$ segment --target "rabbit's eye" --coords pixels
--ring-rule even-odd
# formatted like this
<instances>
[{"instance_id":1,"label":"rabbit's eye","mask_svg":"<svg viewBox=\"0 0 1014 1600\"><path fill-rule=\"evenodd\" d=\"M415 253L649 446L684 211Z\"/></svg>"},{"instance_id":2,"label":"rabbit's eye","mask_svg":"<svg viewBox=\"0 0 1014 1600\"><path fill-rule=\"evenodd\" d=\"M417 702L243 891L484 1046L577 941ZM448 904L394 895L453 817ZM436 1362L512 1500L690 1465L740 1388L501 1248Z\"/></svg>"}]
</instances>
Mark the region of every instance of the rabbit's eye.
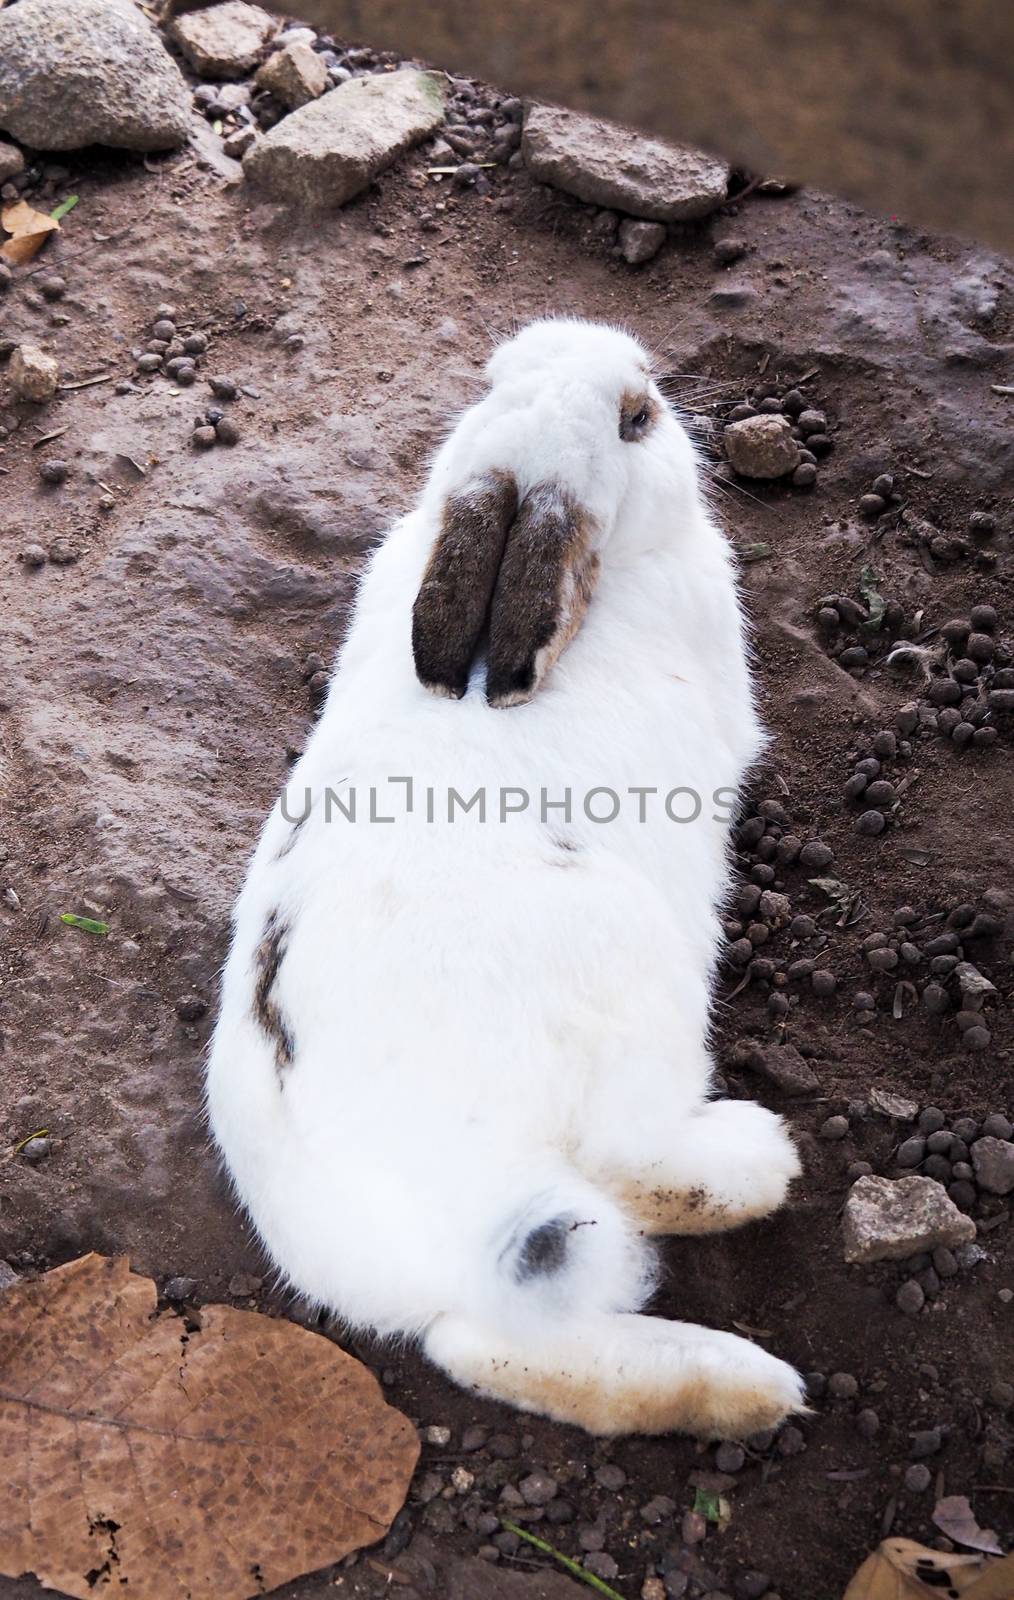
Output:
<instances>
[{"instance_id":1,"label":"rabbit's eye","mask_svg":"<svg viewBox=\"0 0 1014 1600\"><path fill-rule=\"evenodd\" d=\"M620 412L619 431L621 439L627 442L636 442L643 438L651 428L656 416L656 409L650 397L635 396L625 397Z\"/></svg>"}]
</instances>

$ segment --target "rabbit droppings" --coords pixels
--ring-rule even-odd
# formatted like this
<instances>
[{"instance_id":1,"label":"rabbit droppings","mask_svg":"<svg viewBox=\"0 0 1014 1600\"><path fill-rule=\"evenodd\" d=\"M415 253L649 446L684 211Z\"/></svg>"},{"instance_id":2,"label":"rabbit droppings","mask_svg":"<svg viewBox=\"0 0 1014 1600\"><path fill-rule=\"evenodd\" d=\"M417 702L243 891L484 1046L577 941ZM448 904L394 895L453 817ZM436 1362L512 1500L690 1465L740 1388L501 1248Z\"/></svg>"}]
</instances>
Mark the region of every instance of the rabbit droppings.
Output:
<instances>
[{"instance_id":1,"label":"rabbit droppings","mask_svg":"<svg viewBox=\"0 0 1014 1600\"><path fill-rule=\"evenodd\" d=\"M367 569L319 723L264 827L239 899L206 1085L211 1125L238 1195L289 1284L352 1325L420 1339L429 1357L457 1381L481 1393L600 1434L686 1432L707 1437L744 1436L803 1408L803 1385L794 1369L741 1336L639 1314L657 1279L651 1235L716 1232L764 1216L782 1204L800 1162L781 1118L751 1102L709 1099L708 1011L736 790L764 738L754 708L731 550L703 501L692 443L653 380L645 349L626 333L574 319L534 322L492 354L485 398L465 412L437 456L416 507L395 525Z\"/></svg>"}]
</instances>

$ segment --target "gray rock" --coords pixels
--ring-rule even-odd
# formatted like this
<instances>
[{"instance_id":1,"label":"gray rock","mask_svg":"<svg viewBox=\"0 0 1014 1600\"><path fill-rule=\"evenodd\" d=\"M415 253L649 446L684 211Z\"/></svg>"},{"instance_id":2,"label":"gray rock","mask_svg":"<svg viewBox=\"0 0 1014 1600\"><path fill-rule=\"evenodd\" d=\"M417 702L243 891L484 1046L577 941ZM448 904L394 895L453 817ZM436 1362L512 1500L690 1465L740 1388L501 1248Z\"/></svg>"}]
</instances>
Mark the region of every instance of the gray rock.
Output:
<instances>
[{"instance_id":1,"label":"gray rock","mask_svg":"<svg viewBox=\"0 0 1014 1600\"><path fill-rule=\"evenodd\" d=\"M767 1079L787 1095L813 1094L820 1091L819 1081L811 1066L792 1044L759 1047L750 1054L748 1065Z\"/></svg>"},{"instance_id":2,"label":"gray rock","mask_svg":"<svg viewBox=\"0 0 1014 1600\"><path fill-rule=\"evenodd\" d=\"M792 437L790 423L785 417L773 414L762 414L729 424L724 431L725 452L735 471L743 476L760 479L776 479L793 472L799 463L799 447Z\"/></svg>"},{"instance_id":3,"label":"gray rock","mask_svg":"<svg viewBox=\"0 0 1014 1600\"><path fill-rule=\"evenodd\" d=\"M591 203L657 222L698 218L709 214L725 201L730 170L726 163L699 151L648 138L611 123L552 106L537 104L530 107L525 118L522 145L524 163L534 177Z\"/></svg>"},{"instance_id":4,"label":"gray rock","mask_svg":"<svg viewBox=\"0 0 1014 1600\"><path fill-rule=\"evenodd\" d=\"M1003 1196L1014 1191L1014 1143L999 1138L986 1136L977 1140L971 1147L972 1162L978 1187L990 1193Z\"/></svg>"},{"instance_id":5,"label":"gray rock","mask_svg":"<svg viewBox=\"0 0 1014 1600\"><path fill-rule=\"evenodd\" d=\"M975 1223L955 1206L940 1183L930 1177L912 1176L892 1180L876 1176L859 1178L850 1190L843 1213L844 1257L848 1263L864 1263L888 1259L900 1259L941 1246L952 1246L973 1240L976 1235Z\"/></svg>"},{"instance_id":6,"label":"gray rock","mask_svg":"<svg viewBox=\"0 0 1014 1600\"><path fill-rule=\"evenodd\" d=\"M241 128L230 134L223 140L223 150L226 155L235 160L240 160L256 141L256 130L249 126Z\"/></svg>"},{"instance_id":7,"label":"gray rock","mask_svg":"<svg viewBox=\"0 0 1014 1600\"><path fill-rule=\"evenodd\" d=\"M60 375L58 363L54 358L32 344L23 344L14 351L10 361L9 374L12 393L16 399L42 404L50 400L55 394Z\"/></svg>"},{"instance_id":8,"label":"gray rock","mask_svg":"<svg viewBox=\"0 0 1014 1600\"><path fill-rule=\"evenodd\" d=\"M33 148L49 151L78 149L95 143L143 151L177 147L186 140L191 118L191 95L180 70L145 14L128 0L22 0L0 11L0 127Z\"/></svg>"},{"instance_id":9,"label":"gray rock","mask_svg":"<svg viewBox=\"0 0 1014 1600\"><path fill-rule=\"evenodd\" d=\"M631 265L640 265L653 258L661 248L666 238L666 227L661 223L630 219L625 219L619 226L619 246L624 260Z\"/></svg>"},{"instance_id":10,"label":"gray rock","mask_svg":"<svg viewBox=\"0 0 1014 1600\"><path fill-rule=\"evenodd\" d=\"M239 78L253 70L260 60L265 47L276 32L278 21L259 7L244 0L224 0L224 3L179 16L170 24L170 35L197 73L204 78L217 79Z\"/></svg>"},{"instance_id":11,"label":"gray rock","mask_svg":"<svg viewBox=\"0 0 1014 1600\"><path fill-rule=\"evenodd\" d=\"M0 141L0 184L5 183L22 173L25 169L26 164L22 152L14 145L4 141Z\"/></svg>"},{"instance_id":12,"label":"gray rock","mask_svg":"<svg viewBox=\"0 0 1014 1600\"><path fill-rule=\"evenodd\" d=\"M996 995L995 985L970 962L962 961L954 970L954 975L958 981L962 994L981 998Z\"/></svg>"},{"instance_id":13,"label":"gray rock","mask_svg":"<svg viewBox=\"0 0 1014 1600\"><path fill-rule=\"evenodd\" d=\"M257 72L256 81L259 87L270 92L279 101L292 111L320 97L328 86L329 82L327 67L321 58L306 43L288 43L273 53Z\"/></svg>"},{"instance_id":14,"label":"gray rock","mask_svg":"<svg viewBox=\"0 0 1014 1600\"><path fill-rule=\"evenodd\" d=\"M369 185L377 175L436 128L444 117L444 85L440 75L409 68L386 74L353 79L284 118L244 158L245 175L277 197L311 209L342 205Z\"/></svg>"},{"instance_id":15,"label":"gray rock","mask_svg":"<svg viewBox=\"0 0 1014 1600\"><path fill-rule=\"evenodd\" d=\"M19 1276L11 1266L4 1260L0 1259L0 1295L7 1289L11 1287L19 1281Z\"/></svg>"}]
</instances>

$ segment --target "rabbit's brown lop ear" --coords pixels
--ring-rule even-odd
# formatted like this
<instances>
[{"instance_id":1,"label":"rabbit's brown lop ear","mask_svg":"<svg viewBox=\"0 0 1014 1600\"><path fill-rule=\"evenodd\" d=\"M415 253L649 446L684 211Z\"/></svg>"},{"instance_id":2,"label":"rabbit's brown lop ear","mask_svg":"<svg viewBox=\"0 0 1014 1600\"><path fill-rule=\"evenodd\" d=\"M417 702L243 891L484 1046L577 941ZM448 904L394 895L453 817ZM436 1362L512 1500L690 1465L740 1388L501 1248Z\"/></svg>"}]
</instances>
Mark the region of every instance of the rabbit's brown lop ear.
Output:
<instances>
[{"instance_id":1,"label":"rabbit's brown lop ear","mask_svg":"<svg viewBox=\"0 0 1014 1600\"><path fill-rule=\"evenodd\" d=\"M591 548L593 518L557 485L547 482L526 493L508 536L490 608L486 692L489 705L508 708L530 699L577 631L585 615L598 577L599 558Z\"/></svg>"},{"instance_id":2,"label":"rabbit's brown lop ear","mask_svg":"<svg viewBox=\"0 0 1014 1600\"><path fill-rule=\"evenodd\" d=\"M459 699L466 693L470 669L484 630L508 533L518 510L518 487L510 472L490 472L447 501L441 526L413 610L412 643L416 672L423 685L435 693Z\"/></svg>"}]
</instances>

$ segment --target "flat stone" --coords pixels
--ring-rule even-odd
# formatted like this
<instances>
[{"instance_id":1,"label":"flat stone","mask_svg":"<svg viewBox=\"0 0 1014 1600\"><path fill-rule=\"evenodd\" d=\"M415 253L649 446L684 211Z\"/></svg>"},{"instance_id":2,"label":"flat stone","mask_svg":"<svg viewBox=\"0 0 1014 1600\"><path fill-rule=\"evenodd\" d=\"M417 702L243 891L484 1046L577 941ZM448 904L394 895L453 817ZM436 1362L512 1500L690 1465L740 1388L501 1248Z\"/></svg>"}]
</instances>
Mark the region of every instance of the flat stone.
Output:
<instances>
[{"instance_id":1,"label":"flat stone","mask_svg":"<svg viewBox=\"0 0 1014 1600\"><path fill-rule=\"evenodd\" d=\"M954 975L959 984L962 994L984 998L996 994L995 985L970 962L962 961L954 970Z\"/></svg>"},{"instance_id":2,"label":"flat stone","mask_svg":"<svg viewBox=\"0 0 1014 1600\"><path fill-rule=\"evenodd\" d=\"M159 33L132 0L23 0L0 10L0 127L24 144L45 151L70 150L98 144L143 151L173 148L185 142L191 123L191 94L181 71L165 47Z\"/></svg>"},{"instance_id":3,"label":"flat stone","mask_svg":"<svg viewBox=\"0 0 1014 1600\"><path fill-rule=\"evenodd\" d=\"M170 24L169 34L199 76L210 79L239 78L253 70L260 60L266 46L277 30L278 21L261 8L244 0L226 0L219 4L179 16Z\"/></svg>"},{"instance_id":4,"label":"flat stone","mask_svg":"<svg viewBox=\"0 0 1014 1600\"><path fill-rule=\"evenodd\" d=\"M869 1093L869 1104L876 1111L892 1120L907 1122L915 1120L919 1111L918 1103L875 1087Z\"/></svg>"},{"instance_id":5,"label":"flat stone","mask_svg":"<svg viewBox=\"0 0 1014 1600\"><path fill-rule=\"evenodd\" d=\"M989 1193L1004 1196L1014 1191L1014 1143L996 1137L986 1136L977 1140L971 1147L971 1157L977 1185Z\"/></svg>"},{"instance_id":6,"label":"flat stone","mask_svg":"<svg viewBox=\"0 0 1014 1600\"><path fill-rule=\"evenodd\" d=\"M21 151L16 146L5 141L0 141L0 183L5 183L24 172L26 166L25 159Z\"/></svg>"},{"instance_id":7,"label":"flat stone","mask_svg":"<svg viewBox=\"0 0 1014 1600\"><path fill-rule=\"evenodd\" d=\"M593 204L657 222L706 217L726 200L729 176L728 164L703 152L645 137L613 123L549 105L531 105L525 119L522 143L523 161L533 177Z\"/></svg>"},{"instance_id":8,"label":"flat stone","mask_svg":"<svg viewBox=\"0 0 1014 1600\"><path fill-rule=\"evenodd\" d=\"M787 419L775 414L762 414L729 424L724 431L725 454L736 472L743 476L759 479L777 479L794 471L799 462L799 448L791 433L791 426Z\"/></svg>"},{"instance_id":9,"label":"flat stone","mask_svg":"<svg viewBox=\"0 0 1014 1600\"><path fill-rule=\"evenodd\" d=\"M790 1044L757 1047L749 1053L747 1064L787 1095L811 1094L819 1091L820 1085L817 1077L812 1068L795 1047Z\"/></svg>"},{"instance_id":10,"label":"flat stone","mask_svg":"<svg viewBox=\"0 0 1014 1600\"><path fill-rule=\"evenodd\" d=\"M893 1180L876 1176L859 1177L849 1192L843 1215L844 1257L847 1263L859 1263L901 1259L942 1246L952 1246L974 1240L976 1233L975 1221L958 1210L940 1182L925 1176L910 1176Z\"/></svg>"},{"instance_id":11,"label":"flat stone","mask_svg":"<svg viewBox=\"0 0 1014 1600\"><path fill-rule=\"evenodd\" d=\"M286 117L243 158L246 176L278 198L312 209L340 206L359 193L403 153L429 135L444 117L444 82L439 74L404 68L395 72L352 79Z\"/></svg>"},{"instance_id":12,"label":"flat stone","mask_svg":"<svg viewBox=\"0 0 1014 1600\"><path fill-rule=\"evenodd\" d=\"M42 404L50 400L55 394L60 375L58 363L54 358L32 344L23 344L14 351L8 369L12 393L16 399Z\"/></svg>"},{"instance_id":13,"label":"flat stone","mask_svg":"<svg viewBox=\"0 0 1014 1600\"><path fill-rule=\"evenodd\" d=\"M627 218L621 223L619 229L619 246L624 260L631 265L640 265L653 258L658 252L666 239L666 227L661 223L631 219Z\"/></svg>"},{"instance_id":14,"label":"flat stone","mask_svg":"<svg viewBox=\"0 0 1014 1600\"><path fill-rule=\"evenodd\" d=\"M327 68L322 58L304 43L289 43L273 53L257 72L256 81L259 87L270 92L273 96L292 111L320 97L329 85Z\"/></svg>"}]
</instances>

